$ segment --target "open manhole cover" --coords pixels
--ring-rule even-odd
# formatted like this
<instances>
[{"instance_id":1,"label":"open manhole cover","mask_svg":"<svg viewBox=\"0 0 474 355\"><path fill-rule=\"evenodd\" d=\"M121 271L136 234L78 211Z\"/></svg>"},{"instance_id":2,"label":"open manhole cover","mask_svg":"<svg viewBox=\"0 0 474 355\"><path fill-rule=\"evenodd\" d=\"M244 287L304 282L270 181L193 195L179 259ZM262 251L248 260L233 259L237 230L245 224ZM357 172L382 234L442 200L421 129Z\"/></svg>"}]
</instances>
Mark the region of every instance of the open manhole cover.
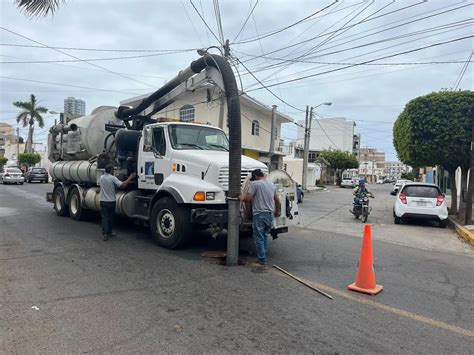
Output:
<instances>
[{"instance_id":1,"label":"open manhole cover","mask_svg":"<svg viewBox=\"0 0 474 355\"><path fill-rule=\"evenodd\" d=\"M206 251L201 253L202 258L203 257L212 258L225 258L226 256L226 252L221 250L216 250L212 251Z\"/></svg>"}]
</instances>

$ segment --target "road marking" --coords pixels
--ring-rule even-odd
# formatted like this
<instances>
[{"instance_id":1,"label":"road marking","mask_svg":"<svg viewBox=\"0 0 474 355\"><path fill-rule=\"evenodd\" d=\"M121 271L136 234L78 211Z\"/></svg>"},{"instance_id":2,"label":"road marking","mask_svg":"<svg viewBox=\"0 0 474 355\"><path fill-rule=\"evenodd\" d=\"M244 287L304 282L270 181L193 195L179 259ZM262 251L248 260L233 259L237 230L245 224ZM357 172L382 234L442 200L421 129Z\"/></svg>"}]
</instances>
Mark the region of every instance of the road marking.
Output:
<instances>
[{"instance_id":1,"label":"road marking","mask_svg":"<svg viewBox=\"0 0 474 355\"><path fill-rule=\"evenodd\" d=\"M401 309L384 304L368 299L357 296L344 291L339 290L323 284L300 277L298 277L308 283L313 285L316 287L328 292L350 300L356 302L374 307L418 322L423 323L468 337L474 337L474 330L465 329L451 324L436 320L426 317ZM272 273L292 280L287 276L272 269Z\"/></svg>"}]
</instances>

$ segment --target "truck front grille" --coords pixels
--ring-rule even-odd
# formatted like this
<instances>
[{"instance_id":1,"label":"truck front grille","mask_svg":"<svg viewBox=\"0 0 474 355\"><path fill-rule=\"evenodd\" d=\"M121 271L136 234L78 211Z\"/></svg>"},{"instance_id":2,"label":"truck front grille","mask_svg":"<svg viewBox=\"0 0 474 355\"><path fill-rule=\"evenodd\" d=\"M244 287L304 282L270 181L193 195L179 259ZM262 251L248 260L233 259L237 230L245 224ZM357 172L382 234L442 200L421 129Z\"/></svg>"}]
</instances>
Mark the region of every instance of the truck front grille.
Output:
<instances>
[{"instance_id":1,"label":"truck front grille","mask_svg":"<svg viewBox=\"0 0 474 355\"><path fill-rule=\"evenodd\" d=\"M219 173L218 182L222 187L224 189L228 189L229 172L229 168L227 167L221 167ZM250 175L252 171L257 168L253 168L249 169L242 169L241 172L241 186L243 183L249 174ZM262 169L262 171L267 172L266 169Z\"/></svg>"}]
</instances>

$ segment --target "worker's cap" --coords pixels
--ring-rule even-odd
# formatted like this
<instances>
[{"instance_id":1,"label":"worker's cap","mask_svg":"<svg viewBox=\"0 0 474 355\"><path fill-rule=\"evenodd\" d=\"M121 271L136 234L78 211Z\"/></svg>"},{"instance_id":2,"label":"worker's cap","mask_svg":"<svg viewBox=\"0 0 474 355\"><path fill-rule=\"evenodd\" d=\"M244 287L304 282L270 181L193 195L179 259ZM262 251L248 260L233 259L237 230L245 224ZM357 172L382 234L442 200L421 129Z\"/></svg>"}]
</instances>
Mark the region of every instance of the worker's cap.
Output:
<instances>
[{"instance_id":1,"label":"worker's cap","mask_svg":"<svg viewBox=\"0 0 474 355\"><path fill-rule=\"evenodd\" d=\"M251 179L252 181L256 179L258 177L264 177L264 172L260 169L256 169L252 171L251 175Z\"/></svg>"}]
</instances>

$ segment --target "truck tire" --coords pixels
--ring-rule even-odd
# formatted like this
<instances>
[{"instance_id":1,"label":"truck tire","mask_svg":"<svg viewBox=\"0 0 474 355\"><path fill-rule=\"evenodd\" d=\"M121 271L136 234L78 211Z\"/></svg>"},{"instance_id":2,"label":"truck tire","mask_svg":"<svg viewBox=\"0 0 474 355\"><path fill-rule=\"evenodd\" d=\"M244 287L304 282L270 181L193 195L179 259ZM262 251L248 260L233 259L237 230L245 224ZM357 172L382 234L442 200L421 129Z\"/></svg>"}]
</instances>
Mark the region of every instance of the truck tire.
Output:
<instances>
[{"instance_id":1,"label":"truck tire","mask_svg":"<svg viewBox=\"0 0 474 355\"><path fill-rule=\"evenodd\" d=\"M66 200L64 192L62 186L58 186L54 189L53 193L53 197L54 209L57 215L60 216L67 216L69 211L68 212L68 207L66 204Z\"/></svg>"},{"instance_id":2,"label":"truck tire","mask_svg":"<svg viewBox=\"0 0 474 355\"><path fill-rule=\"evenodd\" d=\"M79 190L77 188L73 188L71 192L69 193L68 198L69 214L71 218L78 221L83 220L85 219L87 211L84 209L81 203L81 198Z\"/></svg>"},{"instance_id":3,"label":"truck tire","mask_svg":"<svg viewBox=\"0 0 474 355\"><path fill-rule=\"evenodd\" d=\"M170 197L163 197L156 202L152 209L150 220L150 226L152 237L160 246L171 249L177 249L185 247L191 239L192 230L187 209L180 206Z\"/></svg>"}]
</instances>

